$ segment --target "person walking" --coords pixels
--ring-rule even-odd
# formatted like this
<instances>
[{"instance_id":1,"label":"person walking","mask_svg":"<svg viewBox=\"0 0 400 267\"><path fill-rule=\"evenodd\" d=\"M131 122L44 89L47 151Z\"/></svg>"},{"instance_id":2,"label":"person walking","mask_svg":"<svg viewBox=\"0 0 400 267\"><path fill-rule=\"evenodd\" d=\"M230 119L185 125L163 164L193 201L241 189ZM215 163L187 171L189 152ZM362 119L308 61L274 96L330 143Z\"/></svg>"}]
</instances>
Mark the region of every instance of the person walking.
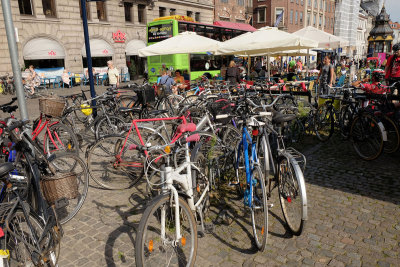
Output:
<instances>
[{"instance_id":1,"label":"person walking","mask_svg":"<svg viewBox=\"0 0 400 267\"><path fill-rule=\"evenodd\" d=\"M232 59L229 64L229 66L226 71L226 73L225 80L228 81L233 85L240 82L240 75L239 70L236 66L235 62Z\"/></svg>"},{"instance_id":2,"label":"person walking","mask_svg":"<svg viewBox=\"0 0 400 267\"><path fill-rule=\"evenodd\" d=\"M393 45L392 49L393 51L393 55L389 56L385 69L386 75L385 73L385 78L387 82L387 85L391 85L396 82L400 82L400 43L396 43L398 44ZM397 85L397 90L399 90L400 88L400 84Z\"/></svg>"},{"instance_id":3,"label":"person walking","mask_svg":"<svg viewBox=\"0 0 400 267\"><path fill-rule=\"evenodd\" d=\"M108 68L108 72L109 84L112 88L117 88L119 85L119 78L120 78L119 74L118 69L115 68L112 61L108 61L107 64Z\"/></svg>"},{"instance_id":4,"label":"person walking","mask_svg":"<svg viewBox=\"0 0 400 267\"><path fill-rule=\"evenodd\" d=\"M320 94L329 94L329 87L332 87L333 82L334 78L334 69L329 57L327 55L324 59L323 64L319 73L318 80L319 78L320 90Z\"/></svg>"}]
</instances>

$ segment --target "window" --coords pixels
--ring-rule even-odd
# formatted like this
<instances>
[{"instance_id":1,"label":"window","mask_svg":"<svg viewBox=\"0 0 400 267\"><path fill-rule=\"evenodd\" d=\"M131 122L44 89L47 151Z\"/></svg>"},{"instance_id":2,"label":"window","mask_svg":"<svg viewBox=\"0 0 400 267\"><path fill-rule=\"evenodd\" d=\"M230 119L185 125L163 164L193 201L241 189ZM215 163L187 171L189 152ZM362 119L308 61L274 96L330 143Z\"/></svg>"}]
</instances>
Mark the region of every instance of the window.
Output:
<instances>
[{"instance_id":1,"label":"window","mask_svg":"<svg viewBox=\"0 0 400 267\"><path fill-rule=\"evenodd\" d=\"M145 24L146 22L146 14L145 12L146 6L142 4L139 4L138 7L138 22L142 24Z\"/></svg>"},{"instance_id":2,"label":"window","mask_svg":"<svg viewBox=\"0 0 400 267\"><path fill-rule=\"evenodd\" d=\"M295 0L290 0L291 3L295 2L293 1Z\"/></svg>"},{"instance_id":3,"label":"window","mask_svg":"<svg viewBox=\"0 0 400 267\"><path fill-rule=\"evenodd\" d=\"M314 8L317 8L318 4L318 0L315 0L314 3Z\"/></svg>"},{"instance_id":4,"label":"window","mask_svg":"<svg viewBox=\"0 0 400 267\"><path fill-rule=\"evenodd\" d=\"M299 0L296 0L296 4L299 4Z\"/></svg>"},{"instance_id":5,"label":"window","mask_svg":"<svg viewBox=\"0 0 400 267\"><path fill-rule=\"evenodd\" d=\"M163 17L166 16L166 8L164 7L159 7L159 17Z\"/></svg>"},{"instance_id":6,"label":"window","mask_svg":"<svg viewBox=\"0 0 400 267\"><path fill-rule=\"evenodd\" d=\"M279 16L283 13L283 8L276 8L275 13L275 21L277 21ZM281 23L284 24L283 21L284 23L284 15L282 19L281 18Z\"/></svg>"},{"instance_id":7,"label":"window","mask_svg":"<svg viewBox=\"0 0 400 267\"><path fill-rule=\"evenodd\" d=\"M237 4L240 6L244 6L244 0L237 0Z\"/></svg>"},{"instance_id":8,"label":"window","mask_svg":"<svg viewBox=\"0 0 400 267\"><path fill-rule=\"evenodd\" d=\"M323 9L323 0L321 0L320 3L320 9Z\"/></svg>"},{"instance_id":9,"label":"window","mask_svg":"<svg viewBox=\"0 0 400 267\"><path fill-rule=\"evenodd\" d=\"M265 8L259 8L257 11L258 19L258 23L265 23L266 19L266 13Z\"/></svg>"},{"instance_id":10,"label":"window","mask_svg":"<svg viewBox=\"0 0 400 267\"><path fill-rule=\"evenodd\" d=\"M313 19L313 26L316 26L316 14L314 14Z\"/></svg>"},{"instance_id":11,"label":"window","mask_svg":"<svg viewBox=\"0 0 400 267\"><path fill-rule=\"evenodd\" d=\"M187 11L187 15L188 17L192 17L193 13L192 11Z\"/></svg>"},{"instance_id":12,"label":"window","mask_svg":"<svg viewBox=\"0 0 400 267\"><path fill-rule=\"evenodd\" d=\"M222 3L228 3L228 0L221 0Z\"/></svg>"},{"instance_id":13,"label":"window","mask_svg":"<svg viewBox=\"0 0 400 267\"><path fill-rule=\"evenodd\" d=\"M293 24L293 10L290 10L290 23Z\"/></svg>"},{"instance_id":14,"label":"window","mask_svg":"<svg viewBox=\"0 0 400 267\"><path fill-rule=\"evenodd\" d=\"M47 17L51 18L55 18L56 16L56 11L55 0L42 0L43 10L44 15Z\"/></svg>"},{"instance_id":15,"label":"window","mask_svg":"<svg viewBox=\"0 0 400 267\"><path fill-rule=\"evenodd\" d=\"M176 9L171 8L170 11L170 15L176 15Z\"/></svg>"},{"instance_id":16,"label":"window","mask_svg":"<svg viewBox=\"0 0 400 267\"><path fill-rule=\"evenodd\" d=\"M195 21L200 22L200 12L196 12L195 15Z\"/></svg>"},{"instance_id":17,"label":"window","mask_svg":"<svg viewBox=\"0 0 400 267\"><path fill-rule=\"evenodd\" d=\"M295 24L298 24L298 11L296 11L295 16Z\"/></svg>"},{"instance_id":18,"label":"window","mask_svg":"<svg viewBox=\"0 0 400 267\"><path fill-rule=\"evenodd\" d=\"M101 21L105 21L107 20L106 7L106 3L104 2L96 2L97 12L98 19Z\"/></svg>"},{"instance_id":19,"label":"window","mask_svg":"<svg viewBox=\"0 0 400 267\"><path fill-rule=\"evenodd\" d=\"M25 15L33 15L33 11L32 4L31 0L18 0L18 2L20 14Z\"/></svg>"},{"instance_id":20,"label":"window","mask_svg":"<svg viewBox=\"0 0 400 267\"><path fill-rule=\"evenodd\" d=\"M301 25L303 22L303 12L300 12L300 16L299 21Z\"/></svg>"},{"instance_id":21,"label":"window","mask_svg":"<svg viewBox=\"0 0 400 267\"><path fill-rule=\"evenodd\" d=\"M308 6L311 7L311 0L308 0Z\"/></svg>"},{"instance_id":22,"label":"window","mask_svg":"<svg viewBox=\"0 0 400 267\"><path fill-rule=\"evenodd\" d=\"M328 3L328 12L332 11L331 10L331 3Z\"/></svg>"},{"instance_id":23,"label":"window","mask_svg":"<svg viewBox=\"0 0 400 267\"><path fill-rule=\"evenodd\" d=\"M90 7L89 2L85 2L86 10L86 16L89 21L90 19ZM82 12L81 1L79 1L80 13L82 19Z\"/></svg>"},{"instance_id":24,"label":"window","mask_svg":"<svg viewBox=\"0 0 400 267\"><path fill-rule=\"evenodd\" d=\"M303 7L304 4L304 0L301 0L300 2Z\"/></svg>"},{"instance_id":25,"label":"window","mask_svg":"<svg viewBox=\"0 0 400 267\"><path fill-rule=\"evenodd\" d=\"M319 26L322 26L322 15L320 15L319 18Z\"/></svg>"},{"instance_id":26,"label":"window","mask_svg":"<svg viewBox=\"0 0 400 267\"><path fill-rule=\"evenodd\" d=\"M124 2L125 19L126 22L132 22L132 18L131 13L133 5L133 3L129 2Z\"/></svg>"},{"instance_id":27,"label":"window","mask_svg":"<svg viewBox=\"0 0 400 267\"><path fill-rule=\"evenodd\" d=\"M324 25L325 28L327 25L327 20L326 22L327 18L325 18Z\"/></svg>"},{"instance_id":28,"label":"window","mask_svg":"<svg viewBox=\"0 0 400 267\"><path fill-rule=\"evenodd\" d=\"M327 11L327 2L325 0L325 11Z\"/></svg>"}]
</instances>

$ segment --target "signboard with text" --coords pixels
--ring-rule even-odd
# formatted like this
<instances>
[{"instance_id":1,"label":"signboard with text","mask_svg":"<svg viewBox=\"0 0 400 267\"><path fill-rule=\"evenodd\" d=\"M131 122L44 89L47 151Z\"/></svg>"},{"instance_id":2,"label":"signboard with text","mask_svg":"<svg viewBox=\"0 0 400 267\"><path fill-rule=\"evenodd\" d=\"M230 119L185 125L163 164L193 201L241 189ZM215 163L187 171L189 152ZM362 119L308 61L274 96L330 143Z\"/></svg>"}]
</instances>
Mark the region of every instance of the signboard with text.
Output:
<instances>
[{"instance_id":1,"label":"signboard with text","mask_svg":"<svg viewBox=\"0 0 400 267\"><path fill-rule=\"evenodd\" d=\"M171 24L160 24L162 25L157 25L149 27L148 30L148 43L153 42L158 42L169 38L173 36L173 25Z\"/></svg>"}]
</instances>

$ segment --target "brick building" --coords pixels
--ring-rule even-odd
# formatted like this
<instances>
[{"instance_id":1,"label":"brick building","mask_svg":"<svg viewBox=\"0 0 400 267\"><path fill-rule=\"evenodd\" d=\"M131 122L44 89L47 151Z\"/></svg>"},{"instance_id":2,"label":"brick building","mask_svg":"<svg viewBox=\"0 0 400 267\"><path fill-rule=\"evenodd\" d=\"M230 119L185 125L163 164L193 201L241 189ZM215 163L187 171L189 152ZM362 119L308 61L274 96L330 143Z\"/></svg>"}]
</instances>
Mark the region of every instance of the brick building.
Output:
<instances>
[{"instance_id":1,"label":"brick building","mask_svg":"<svg viewBox=\"0 0 400 267\"><path fill-rule=\"evenodd\" d=\"M276 21L283 11L283 16L278 26L281 29L290 32L294 32L307 26L312 26L327 32L333 34L335 15L335 0L253 0L253 26L256 28L267 26L274 26Z\"/></svg>"},{"instance_id":2,"label":"brick building","mask_svg":"<svg viewBox=\"0 0 400 267\"><path fill-rule=\"evenodd\" d=\"M116 66L120 69L126 66L128 61L137 64L145 61L137 57L137 49L141 48L146 45L146 24L158 16L177 15L187 15L192 16L198 21L212 24L214 15L213 10L213 0L187 0L183 1L175 0L109 0L105 2L90 2L86 3L89 22L89 32L91 40L93 63L96 67L106 66L105 62L109 59L113 60ZM37 67L64 67L75 73L82 73L86 61L80 4L80 0L67 0L63 1L49 0L11 0L11 5L14 24L16 31L20 66L24 68L31 63ZM1 19L0 30L0 75L12 71L3 19ZM0 7L0 18L4 17ZM139 64L136 68L144 67Z\"/></svg>"},{"instance_id":3,"label":"brick building","mask_svg":"<svg viewBox=\"0 0 400 267\"><path fill-rule=\"evenodd\" d=\"M214 0L214 21L225 21L241 23L249 23L253 12L248 12L250 7L252 6L252 0Z\"/></svg>"}]
</instances>

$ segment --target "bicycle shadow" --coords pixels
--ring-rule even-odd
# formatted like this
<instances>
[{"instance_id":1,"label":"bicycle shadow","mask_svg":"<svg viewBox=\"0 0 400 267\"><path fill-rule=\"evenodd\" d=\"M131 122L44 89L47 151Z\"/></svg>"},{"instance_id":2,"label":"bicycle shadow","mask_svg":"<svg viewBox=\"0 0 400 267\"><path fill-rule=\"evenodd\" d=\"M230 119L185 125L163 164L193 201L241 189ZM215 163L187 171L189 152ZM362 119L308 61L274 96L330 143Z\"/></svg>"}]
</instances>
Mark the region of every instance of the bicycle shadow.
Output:
<instances>
[{"instance_id":1,"label":"bicycle shadow","mask_svg":"<svg viewBox=\"0 0 400 267\"><path fill-rule=\"evenodd\" d=\"M138 193L134 193L129 196L129 204L119 205L110 205L94 200L92 201L96 206L99 211L100 221L105 225L114 227L105 240L104 256L106 264L106 266L113 267L135 261L134 249L137 229L143 212L146 207L147 200L144 196L143 192L140 189ZM113 217L114 213L116 216Z\"/></svg>"}]
</instances>

